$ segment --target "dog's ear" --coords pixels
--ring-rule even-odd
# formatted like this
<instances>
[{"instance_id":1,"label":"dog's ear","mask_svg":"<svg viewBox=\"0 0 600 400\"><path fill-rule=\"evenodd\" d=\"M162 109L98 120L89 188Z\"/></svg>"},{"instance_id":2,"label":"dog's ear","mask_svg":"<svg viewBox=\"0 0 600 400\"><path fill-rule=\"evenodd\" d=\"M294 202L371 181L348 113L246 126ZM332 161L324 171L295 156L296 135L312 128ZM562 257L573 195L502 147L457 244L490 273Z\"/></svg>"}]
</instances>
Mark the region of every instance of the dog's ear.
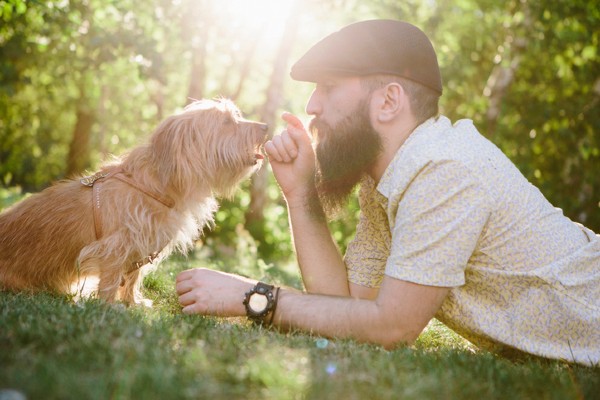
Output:
<instances>
[{"instance_id":1,"label":"dog's ear","mask_svg":"<svg viewBox=\"0 0 600 400\"><path fill-rule=\"evenodd\" d=\"M180 134L185 128L185 122L180 115L175 115L167 118L158 126L151 137L150 141L151 151L153 156L154 166L159 172L162 182L163 187L174 187L175 190L179 191L184 187L185 183L183 177L189 167L187 157L182 157L182 153L181 149L185 149L189 145L187 142L190 135Z\"/></svg>"},{"instance_id":2,"label":"dog's ear","mask_svg":"<svg viewBox=\"0 0 600 400\"><path fill-rule=\"evenodd\" d=\"M214 136L216 132L222 131L222 127L217 127L223 120L218 110L201 107L195 107L191 109L187 108L183 113L171 116L166 119L157 127L150 140L155 167L160 171L163 187L172 187L180 193L195 189L200 181L208 181L209 185L213 182L211 176L217 169L218 157Z\"/></svg>"}]
</instances>

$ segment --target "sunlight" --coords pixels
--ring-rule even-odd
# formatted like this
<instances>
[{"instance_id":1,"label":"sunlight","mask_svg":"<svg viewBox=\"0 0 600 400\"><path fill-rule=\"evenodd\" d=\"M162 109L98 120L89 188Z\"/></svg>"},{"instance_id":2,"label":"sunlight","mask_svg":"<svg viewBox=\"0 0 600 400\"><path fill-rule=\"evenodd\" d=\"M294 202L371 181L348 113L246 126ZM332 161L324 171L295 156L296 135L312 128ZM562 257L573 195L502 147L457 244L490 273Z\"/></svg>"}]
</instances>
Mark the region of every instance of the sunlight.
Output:
<instances>
[{"instance_id":1,"label":"sunlight","mask_svg":"<svg viewBox=\"0 0 600 400\"><path fill-rule=\"evenodd\" d=\"M284 30L286 21L290 13L292 5L295 0L225 0L219 3L220 10L223 14L232 17L231 24L236 25L246 26L250 28L259 28L264 29L261 40L273 44L278 42L282 35ZM257 38L247 37L246 40L252 40Z\"/></svg>"}]
</instances>

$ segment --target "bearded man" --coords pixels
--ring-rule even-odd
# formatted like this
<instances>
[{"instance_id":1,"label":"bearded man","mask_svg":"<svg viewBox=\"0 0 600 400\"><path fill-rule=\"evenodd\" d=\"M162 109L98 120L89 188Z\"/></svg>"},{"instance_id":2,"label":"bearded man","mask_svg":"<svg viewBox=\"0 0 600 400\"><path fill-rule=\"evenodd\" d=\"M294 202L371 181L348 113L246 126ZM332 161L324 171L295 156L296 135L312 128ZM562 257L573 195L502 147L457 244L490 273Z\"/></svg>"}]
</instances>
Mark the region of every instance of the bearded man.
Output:
<instances>
[{"instance_id":1,"label":"bearded man","mask_svg":"<svg viewBox=\"0 0 600 400\"><path fill-rule=\"evenodd\" d=\"M554 208L495 145L484 138L468 119L452 123L438 112L438 100L442 93L441 77L434 48L422 30L403 21L376 20L354 23L316 43L290 70L293 79L317 83L305 110L313 118L309 128L316 146L298 118L286 112L287 129L264 145L275 176L286 199L296 253L306 291L301 292L203 268L184 271L178 276L176 287L184 313L226 316L246 315L257 323L307 331L329 337L348 338L390 347L413 342L434 317L476 345L503 354L522 352L589 365L600 363L600 236L564 216L561 210ZM340 208L359 183L360 217L355 236L342 258L329 231L326 216Z\"/></svg>"}]
</instances>

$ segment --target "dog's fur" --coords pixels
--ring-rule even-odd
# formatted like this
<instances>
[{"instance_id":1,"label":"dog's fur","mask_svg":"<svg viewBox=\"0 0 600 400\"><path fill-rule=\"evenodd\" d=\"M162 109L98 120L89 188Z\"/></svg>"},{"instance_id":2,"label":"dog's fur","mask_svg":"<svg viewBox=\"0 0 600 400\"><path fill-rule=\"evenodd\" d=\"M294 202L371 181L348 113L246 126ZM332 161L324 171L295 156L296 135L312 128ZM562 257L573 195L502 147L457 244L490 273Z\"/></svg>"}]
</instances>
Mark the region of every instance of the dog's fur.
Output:
<instances>
[{"instance_id":1,"label":"dog's fur","mask_svg":"<svg viewBox=\"0 0 600 400\"><path fill-rule=\"evenodd\" d=\"M186 251L191 247L205 225L213 223L213 215L217 208L216 196L230 196L242 180L259 167L261 162L260 147L266 138L266 125L244 119L234 104L227 100L200 100L188 105L182 113L169 117L158 126L146 144L135 148L120 160L103 166L99 173L109 173L119 170L146 190L172 200L173 208L168 207L127 183L112 177L102 182L102 204L99 215L102 223L102 237L96 238L93 210L92 188L83 185L79 179L60 182L22 201L0 214L0 288L16 291L51 291L67 293L81 289L87 277L98 276L98 296L108 301L122 300L127 303L152 304L140 294L141 278L148 265L137 269L134 263L158 251L162 259L175 250Z\"/></svg>"}]
</instances>

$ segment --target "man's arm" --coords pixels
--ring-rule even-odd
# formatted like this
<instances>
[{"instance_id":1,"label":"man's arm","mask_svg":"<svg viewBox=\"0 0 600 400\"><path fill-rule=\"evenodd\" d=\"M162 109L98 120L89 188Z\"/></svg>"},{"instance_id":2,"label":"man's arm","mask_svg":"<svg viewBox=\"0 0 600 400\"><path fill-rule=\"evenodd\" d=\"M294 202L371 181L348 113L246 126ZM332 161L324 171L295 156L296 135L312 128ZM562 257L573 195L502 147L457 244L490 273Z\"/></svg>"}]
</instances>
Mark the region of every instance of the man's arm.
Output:
<instances>
[{"instance_id":1,"label":"man's arm","mask_svg":"<svg viewBox=\"0 0 600 400\"><path fill-rule=\"evenodd\" d=\"M285 329L296 329L324 336L338 338L350 338L363 342L378 344L390 349L401 343L412 343L419 335L440 307L449 290L448 288L421 285L385 276L376 300L300 293L292 289L281 289L273 324ZM195 269L182 272L177 278L177 290L184 313L223 316L245 316L245 309L242 302L245 293L255 285L256 281L230 274L206 269Z\"/></svg>"},{"instance_id":2,"label":"man's arm","mask_svg":"<svg viewBox=\"0 0 600 400\"><path fill-rule=\"evenodd\" d=\"M287 127L280 135L276 136L264 146L274 173L287 203L292 235L299 265L305 286L309 293L313 293L343 296L349 296L350 294L345 266L341 255L332 237L322 210L319 205L314 184L315 166L315 157L310 138L299 119L291 114L285 113L282 118L287 122Z\"/></svg>"},{"instance_id":3,"label":"man's arm","mask_svg":"<svg viewBox=\"0 0 600 400\"><path fill-rule=\"evenodd\" d=\"M285 291L281 294L274 321L275 325L288 329L295 329L335 338L351 338L362 342L378 344L390 349L400 344L412 344L435 314L440 307L448 292L448 288L421 285L388 277L385 277L377 297L373 300L301 294Z\"/></svg>"}]
</instances>

